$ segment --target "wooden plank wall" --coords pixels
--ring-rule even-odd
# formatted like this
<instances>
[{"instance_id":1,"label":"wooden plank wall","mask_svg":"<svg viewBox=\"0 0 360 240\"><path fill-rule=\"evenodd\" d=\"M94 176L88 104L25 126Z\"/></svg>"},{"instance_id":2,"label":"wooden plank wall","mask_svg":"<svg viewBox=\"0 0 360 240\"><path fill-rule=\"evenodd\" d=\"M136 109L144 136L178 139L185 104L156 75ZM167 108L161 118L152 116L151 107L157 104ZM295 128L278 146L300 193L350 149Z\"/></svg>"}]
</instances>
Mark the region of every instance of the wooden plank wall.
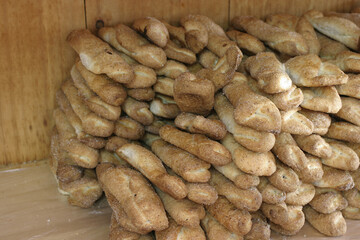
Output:
<instances>
[{"instance_id":1,"label":"wooden plank wall","mask_svg":"<svg viewBox=\"0 0 360 240\"><path fill-rule=\"evenodd\" d=\"M72 30L86 27L95 31L96 22L100 20L106 25L111 25L121 22L129 24L135 19L144 16L152 16L164 19L174 24L183 16L190 13L202 14L210 17L223 27L227 27L230 19L237 15L252 15L263 17L270 13L285 12L298 15L310 9L348 11L355 6L360 6L360 0L72 0L60 0L56 1L46 0L1 0L0 15L0 129L0 165L6 165L43 159L47 157L49 153L50 132L53 126L52 113L55 106L55 93L61 82L69 76L69 70L75 60L75 54L65 42L66 35Z\"/></svg>"},{"instance_id":2,"label":"wooden plank wall","mask_svg":"<svg viewBox=\"0 0 360 240\"><path fill-rule=\"evenodd\" d=\"M60 83L67 77L74 58L74 53L64 40L71 29L85 28L84 0L60 0L56 1L44 0L2 0L0 10L0 117L0 165L5 165L42 159L48 156L49 136L53 125L52 114L55 103L55 92L59 87Z\"/></svg>"}]
</instances>

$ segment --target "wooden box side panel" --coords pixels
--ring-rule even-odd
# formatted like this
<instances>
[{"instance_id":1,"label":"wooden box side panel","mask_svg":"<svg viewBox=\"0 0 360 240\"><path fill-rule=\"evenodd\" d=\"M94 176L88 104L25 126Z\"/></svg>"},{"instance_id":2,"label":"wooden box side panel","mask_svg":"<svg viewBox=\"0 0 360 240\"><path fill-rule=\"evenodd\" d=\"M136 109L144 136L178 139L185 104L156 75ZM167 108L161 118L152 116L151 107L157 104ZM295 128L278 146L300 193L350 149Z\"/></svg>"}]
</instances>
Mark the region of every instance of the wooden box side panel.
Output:
<instances>
[{"instance_id":1,"label":"wooden box side panel","mask_svg":"<svg viewBox=\"0 0 360 240\"><path fill-rule=\"evenodd\" d=\"M86 0L86 9L87 25L90 30L95 30L96 22L99 20L103 21L105 26L111 26L118 23L131 24L136 19L146 16L150 16L165 20L173 24L178 24L180 18L188 14L200 14L208 16L224 28L228 26L229 6L229 0L128 0L124 1L112 0Z\"/></svg>"},{"instance_id":2,"label":"wooden box side panel","mask_svg":"<svg viewBox=\"0 0 360 240\"><path fill-rule=\"evenodd\" d=\"M230 16L230 21L234 16L248 15L257 16L255 17L264 18L269 14L282 13L286 13L296 15L301 15L307 11L312 9L316 9L322 11L328 11L349 12L353 8L359 6L359 0L230 0L230 8L229 12Z\"/></svg>"},{"instance_id":3,"label":"wooden box side panel","mask_svg":"<svg viewBox=\"0 0 360 240\"><path fill-rule=\"evenodd\" d=\"M69 76L69 71L75 57L75 53L64 40L71 30L85 28L84 0L66 0L52 1L46 0L19 0L15 1L5 0L1 3L0 12L0 116L0 165L6 165L42 159L48 157L49 153L50 132L53 126L52 114L55 104L55 93L61 82Z\"/></svg>"}]
</instances>

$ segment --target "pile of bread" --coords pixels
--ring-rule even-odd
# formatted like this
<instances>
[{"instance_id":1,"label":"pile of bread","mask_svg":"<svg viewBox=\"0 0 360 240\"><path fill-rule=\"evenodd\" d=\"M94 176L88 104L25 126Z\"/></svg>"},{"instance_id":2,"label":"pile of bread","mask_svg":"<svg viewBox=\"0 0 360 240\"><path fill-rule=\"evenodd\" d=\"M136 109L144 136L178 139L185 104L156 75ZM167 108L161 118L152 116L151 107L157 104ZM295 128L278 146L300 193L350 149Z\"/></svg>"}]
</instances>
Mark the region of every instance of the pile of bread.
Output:
<instances>
[{"instance_id":1,"label":"pile of bread","mask_svg":"<svg viewBox=\"0 0 360 240\"><path fill-rule=\"evenodd\" d=\"M360 219L360 75L360 57L358 53L360 32L360 13L323 13L313 10L300 17L284 14L270 15L265 21L249 16L234 17L231 22L231 30L226 32L206 16L190 15L183 17L178 27L151 17L136 20L130 27L123 24L99 29L96 36L86 29L70 32L67 41L79 56L70 73L71 77L63 83L56 95L58 107L54 112L56 126L52 135L51 152L52 158L51 165L57 180L60 192L68 196L69 203L81 207L90 207L104 194L113 211L110 229L110 239L270 239L271 230L286 235L296 235L306 220L318 231L328 236L343 236L347 230L345 218Z\"/></svg>"}]
</instances>

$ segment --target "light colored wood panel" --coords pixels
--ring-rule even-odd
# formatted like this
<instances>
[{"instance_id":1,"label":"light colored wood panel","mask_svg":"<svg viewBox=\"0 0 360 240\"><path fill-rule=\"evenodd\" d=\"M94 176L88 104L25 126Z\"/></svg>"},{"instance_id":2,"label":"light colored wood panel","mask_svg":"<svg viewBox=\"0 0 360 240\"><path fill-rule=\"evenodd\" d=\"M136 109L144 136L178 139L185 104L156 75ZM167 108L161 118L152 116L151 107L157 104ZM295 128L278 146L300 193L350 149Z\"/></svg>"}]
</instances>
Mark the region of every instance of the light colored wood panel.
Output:
<instances>
[{"instance_id":1,"label":"light colored wood panel","mask_svg":"<svg viewBox=\"0 0 360 240\"><path fill-rule=\"evenodd\" d=\"M330 11L349 12L354 6L358 6L359 1L355 0L230 0L230 21L234 16L246 15L250 15L258 17L263 18L270 14L281 13L285 13L297 15L300 15L309 10L314 9L325 11Z\"/></svg>"},{"instance_id":2,"label":"light colored wood panel","mask_svg":"<svg viewBox=\"0 0 360 240\"><path fill-rule=\"evenodd\" d=\"M0 171L0 209L1 213L0 218L0 239L13 240L26 239L41 240L77 240L81 239L92 240L107 239L109 229L111 210L107 205L103 203L89 209L83 209L78 207L70 206L67 202L67 198L58 192L55 179L44 160L40 165L28 167L20 169L4 170Z\"/></svg>"},{"instance_id":3,"label":"light colored wood panel","mask_svg":"<svg viewBox=\"0 0 360 240\"><path fill-rule=\"evenodd\" d=\"M229 0L168 0L121 0L123 1L115 0L86 0L86 5L87 27L92 30L95 30L96 22L101 19L105 24L105 26L110 26L119 23L131 24L136 19L147 16L151 16L169 21L170 23L175 24L179 22L180 18L188 14L200 14L208 16L223 27L227 27L228 21Z\"/></svg>"},{"instance_id":4,"label":"light colored wood panel","mask_svg":"<svg viewBox=\"0 0 360 240\"><path fill-rule=\"evenodd\" d=\"M20 169L0 170L0 239L12 240L24 239L49 240L75 240L84 239L89 240L108 239L111 210L102 203L88 209L83 209L68 205L65 197L58 192L55 180L46 162L42 161L41 165L27 167ZM273 233L271 239L276 240L282 240L286 239L291 240L327 240L332 238L326 237L318 232L307 223L304 226L297 235L290 237L286 237ZM359 221L353 220L347 220L347 233L343 237L334 238L337 240L351 240L360 239L359 226Z\"/></svg>"},{"instance_id":5,"label":"light colored wood panel","mask_svg":"<svg viewBox=\"0 0 360 240\"><path fill-rule=\"evenodd\" d=\"M50 132L53 125L52 114L55 103L55 92L63 80L68 77L70 68L75 58L75 54L65 41L67 34L73 29L85 27L84 0L69 1L65 0L54 1L42 0L19 0L15 1L9 0L2 0L0 10L0 96L0 166L9 164L43 159L48 156Z\"/></svg>"}]
</instances>

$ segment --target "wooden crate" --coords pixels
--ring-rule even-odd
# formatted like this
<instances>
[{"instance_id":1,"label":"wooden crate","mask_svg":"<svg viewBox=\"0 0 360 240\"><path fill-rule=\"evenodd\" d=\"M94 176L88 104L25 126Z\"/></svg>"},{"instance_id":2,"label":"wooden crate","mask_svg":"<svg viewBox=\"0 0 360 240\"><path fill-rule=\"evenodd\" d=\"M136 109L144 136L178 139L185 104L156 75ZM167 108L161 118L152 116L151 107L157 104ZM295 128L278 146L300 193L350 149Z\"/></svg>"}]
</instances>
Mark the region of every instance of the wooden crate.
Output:
<instances>
[{"instance_id":1,"label":"wooden crate","mask_svg":"<svg viewBox=\"0 0 360 240\"><path fill-rule=\"evenodd\" d=\"M55 106L55 93L61 83L69 77L69 71L76 57L75 52L66 44L65 39L69 32L75 29L88 28L95 32L96 24L112 25L119 22L130 23L136 18L147 16L162 18L174 24L183 16L190 13L207 15L223 27L227 28L231 19L238 15L252 15L264 18L267 14L284 12L299 15L311 9L346 12L355 7L360 6L360 0L151 0L26 0L1 0L0 15L0 147L0 187L0 208L1 216L0 239L105 239L107 235L110 215L109 208L94 208L87 210L69 206L66 202L66 198L57 193L55 180L52 176L46 162L22 168L13 169L3 168L7 165L25 166L20 164L45 159L49 154L50 133L53 127L52 113ZM322 235L307 225L297 236L290 239L325 239ZM347 235L339 239L360 239L357 232L358 222L348 221L349 230Z\"/></svg>"},{"instance_id":2,"label":"wooden crate","mask_svg":"<svg viewBox=\"0 0 360 240\"><path fill-rule=\"evenodd\" d=\"M103 21L105 25L112 25L118 22L131 23L134 19L144 16L154 16L175 23L183 16L190 13L204 14L210 17L222 26L226 28L233 17L237 15L251 15L263 17L270 13L284 12L299 15L310 9L345 12L356 6L360 6L360 0L150 0L60 0L56 1L44 0L1 0L0 17L0 87L0 166L29 162L46 158L49 154L50 133L53 126L52 113L55 106L55 93L61 82L69 77L69 71L75 59L75 54L65 41L66 36L71 30L85 28L95 30L96 22Z\"/></svg>"}]
</instances>

